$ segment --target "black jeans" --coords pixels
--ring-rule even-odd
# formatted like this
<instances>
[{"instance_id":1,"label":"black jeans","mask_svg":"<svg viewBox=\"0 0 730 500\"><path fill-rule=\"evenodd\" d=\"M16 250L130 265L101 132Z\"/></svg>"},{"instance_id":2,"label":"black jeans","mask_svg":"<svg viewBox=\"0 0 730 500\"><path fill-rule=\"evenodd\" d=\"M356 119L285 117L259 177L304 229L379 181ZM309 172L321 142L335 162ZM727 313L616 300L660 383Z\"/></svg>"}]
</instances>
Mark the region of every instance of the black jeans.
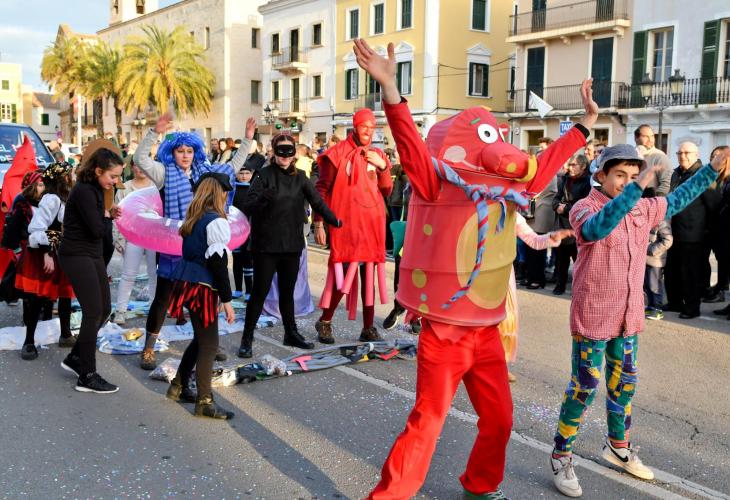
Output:
<instances>
[{"instance_id":1,"label":"black jeans","mask_svg":"<svg viewBox=\"0 0 730 500\"><path fill-rule=\"evenodd\" d=\"M85 375L96 371L95 356L98 331L108 318L111 312L110 290L104 261L102 257L75 256L59 255L59 262L63 270L68 277L81 307L82 313L82 320L78 338L70 354L80 357L80 375Z\"/></svg>"},{"instance_id":2,"label":"black jeans","mask_svg":"<svg viewBox=\"0 0 730 500\"><path fill-rule=\"evenodd\" d=\"M190 311L190 320L192 324L194 338L184 352L178 370L177 375L183 386L187 386L193 369L196 368L196 381L198 398L212 395L211 383L213 366L219 343L217 318L204 328L201 315L194 311Z\"/></svg>"},{"instance_id":3,"label":"black jeans","mask_svg":"<svg viewBox=\"0 0 730 500\"><path fill-rule=\"evenodd\" d=\"M544 286L546 282L545 271L547 250L535 250L527 246L526 253L527 279L528 283L535 283Z\"/></svg>"},{"instance_id":4,"label":"black jeans","mask_svg":"<svg viewBox=\"0 0 730 500\"><path fill-rule=\"evenodd\" d=\"M243 285L245 282L245 293L250 294L253 287L253 262L252 253L246 249L239 249L233 252L233 272L235 288L236 291L240 291L244 290Z\"/></svg>"},{"instance_id":5,"label":"black jeans","mask_svg":"<svg viewBox=\"0 0 730 500\"><path fill-rule=\"evenodd\" d=\"M23 322L26 327L26 336L24 344L34 344L35 340L34 336L39 320L42 319L45 321L50 320L52 316L53 301L49 299L29 294L23 300ZM71 308L71 298L58 298L58 314L60 323L61 337L67 337L71 336L70 322Z\"/></svg>"},{"instance_id":6,"label":"black jeans","mask_svg":"<svg viewBox=\"0 0 730 500\"><path fill-rule=\"evenodd\" d=\"M156 292L151 305L146 323L146 331L153 334L158 334L164 322L165 318L171 299L173 284L171 280L157 276L157 283Z\"/></svg>"},{"instance_id":7,"label":"black jeans","mask_svg":"<svg viewBox=\"0 0 730 500\"><path fill-rule=\"evenodd\" d=\"M665 268L665 285L668 304L673 307L677 307L687 314L699 314L700 306L703 289L702 274L704 266L704 259L703 242L679 242L675 241L667 253L667 262Z\"/></svg>"},{"instance_id":8,"label":"black jeans","mask_svg":"<svg viewBox=\"0 0 730 500\"><path fill-rule=\"evenodd\" d=\"M246 310L245 323L243 335L249 339L253 337L254 329L263 309L263 305L270 288L274 274L277 273L279 292L279 306L285 333L296 331L296 324L294 312L294 291L300 264L301 252L289 253L267 253L253 252L253 259L254 274L252 292Z\"/></svg>"},{"instance_id":9,"label":"black jeans","mask_svg":"<svg viewBox=\"0 0 730 500\"><path fill-rule=\"evenodd\" d=\"M560 246L554 249L557 253L555 266L556 288L566 288L571 258L574 264L577 257L577 246L575 241L567 243L563 241Z\"/></svg>"}]
</instances>

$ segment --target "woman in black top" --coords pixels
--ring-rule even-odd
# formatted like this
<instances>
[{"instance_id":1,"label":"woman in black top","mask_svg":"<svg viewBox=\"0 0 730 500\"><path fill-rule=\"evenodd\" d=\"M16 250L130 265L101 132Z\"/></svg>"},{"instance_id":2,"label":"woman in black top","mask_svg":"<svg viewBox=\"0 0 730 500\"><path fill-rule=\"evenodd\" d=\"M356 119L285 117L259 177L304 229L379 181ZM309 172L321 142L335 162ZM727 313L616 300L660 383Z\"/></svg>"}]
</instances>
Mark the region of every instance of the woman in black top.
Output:
<instances>
[{"instance_id":1,"label":"woman in black top","mask_svg":"<svg viewBox=\"0 0 730 500\"><path fill-rule=\"evenodd\" d=\"M295 168L296 143L290 135L279 134L272 141L273 157L271 163L262 168L252 182L244 204L244 213L251 217L251 230L250 241L254 267L253 290L247 307L244 330L238 356L245 358L252 358L252 345L254 329L261 314L265 299L269 291L274 273L278 274L280 301L279 306L285 331L283 344L310 350L315 346L298 333L294 312L294 290L298 272L301 253L305 246L303 226L307 219L304 207L306 201L322 216L331 227L341 227L341 223L328 207L304 172Z\"/></svg>"},{"instance_id":2,"label":"woman in black top","mask_svg":"<svg viewBox=\"0 0 730 500\"><path fill-rule=\"evenodd\" d=\"M116 206L108 211L104 210L104 190L111 190L123 173L123 160L117 153L105 148L99 148L81 166L77 174L77 183L71 191L66 205L63 234L59 250L60 265L69 278L82 309L82 320L78 339L71 352L62 363L63 368L79 376L75 389L81 392L108 393L116 392L118 387L105 381L96 371L95 355L98 330L107 319L111 311L110 291L103 255L103 240L105 228L104 218L116 218L121 212Z\"/></svg>"}]
</instances>

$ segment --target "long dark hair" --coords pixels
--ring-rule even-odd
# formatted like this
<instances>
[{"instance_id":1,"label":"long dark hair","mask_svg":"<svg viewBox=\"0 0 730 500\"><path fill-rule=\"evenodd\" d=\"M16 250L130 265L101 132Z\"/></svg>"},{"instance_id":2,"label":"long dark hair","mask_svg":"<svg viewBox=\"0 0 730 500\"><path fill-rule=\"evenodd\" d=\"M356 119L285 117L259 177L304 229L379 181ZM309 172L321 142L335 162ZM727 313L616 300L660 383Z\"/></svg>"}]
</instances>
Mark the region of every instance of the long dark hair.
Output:
<instances>
[{"instance_id":1,"label":"long dark hair","mask_svg":"<svg viewBox=\"0 0 730 500\"><path fill-rule=\"evenodd\" d=\"M91 183L97 182L98 175L96 173L96 168L106 171L124 164L122 158L114 152L105 148L100 148L92 154L84 164L77 172L77 178L78 182Z\"/></svg>"},{"instance_id":2,"label":"long dark hair","mask_svg":"<svg viewBox=\"0 0 730 500\"><path fill-rule=\"evenodd\" d=\"M70 173L61 176L50 178L44 178L43 180L45 188L43 195L50 194L56 194L64 203L67 201L71 188L72 181L71 178Z\"/></svg>"}]
</instances>

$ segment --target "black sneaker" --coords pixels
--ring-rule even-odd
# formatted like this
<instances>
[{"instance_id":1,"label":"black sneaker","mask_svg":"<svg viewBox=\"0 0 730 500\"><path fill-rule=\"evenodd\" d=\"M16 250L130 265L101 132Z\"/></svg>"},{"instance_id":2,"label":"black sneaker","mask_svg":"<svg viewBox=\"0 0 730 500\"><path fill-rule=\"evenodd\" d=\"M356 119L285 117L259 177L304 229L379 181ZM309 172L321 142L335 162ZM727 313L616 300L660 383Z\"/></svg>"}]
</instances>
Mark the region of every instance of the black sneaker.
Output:
<instances>
[{"instance_id":1,"label":"black sneaker","mask_svg":"<svg viewBox=\"0 0 730 500\"><path fill-rule=\"evenodd\" d=\"M80 359L76 356L69 354L61 363L61 367L65 370L70 372L74 374L78 377L80 376Z\"/></svg>"},{"instance_id":2,"label":"black sneaker","mask_svg":"<svg viewBox=\"0 0 730 500\"><path fill-rule=\"evenodd\" d=\"M382 326L386 330L391 330L396 327L399 321L400 316L406 312L403 308L394 307L390 312L383 322Z\"/></svg>"},{"instance_id":3,"label":"black sneaker","mask_svg":"<svg viewBox=\"0 0 730 500\"><path fill-rule=\"evenodd\" d=\"M111 393L117 392L120 389L114 385L109 383L98 374L95 372L84 376L80 376L74 389L80 392L88 392L100 394Z\"/></svg>"}]
</instances>

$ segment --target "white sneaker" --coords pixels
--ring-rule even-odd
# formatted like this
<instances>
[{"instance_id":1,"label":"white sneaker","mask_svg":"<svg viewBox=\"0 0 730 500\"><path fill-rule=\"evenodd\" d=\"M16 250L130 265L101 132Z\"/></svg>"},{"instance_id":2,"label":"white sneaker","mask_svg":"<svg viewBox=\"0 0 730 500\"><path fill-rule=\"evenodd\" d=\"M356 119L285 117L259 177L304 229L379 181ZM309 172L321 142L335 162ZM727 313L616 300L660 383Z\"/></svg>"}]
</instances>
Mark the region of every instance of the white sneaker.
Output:
<instances>
[{"instance_id":1,"label":"white sneaker","mask_svg":"<svg viewBox=\"0 0 730 500\"><path fill-rule=\"evenodd\" d=\"M551 454L550 461L554 477L553 476L554 483L559 492L570 497L582 497L582 489L574 470L574 464L572 455L562 456L556 460Z\"/></svg>"},{"instance_id":2,"label":"white sneaker","mask_svg":"<svg viewBox=\"0 0 730 500\"><path fill-rule=\"evenodd\" d=\"M603 447L602 455L605 460L623 469L634 476L646 480L652 480L655 476L652 470L648 467L644 465L638 456L638 451L639 447L632 448L630 444L628 448L614 448L608 438Z\"/></svg>"},{"instance_id":3,"label":"white sneaker","mask_svg":"<svg viewBox=\"0 0 730 500\"><path fill-rule=\"evenodd\" d=\"M114 316L114 318L113 322L118 325L122 326L125 325L126 320L126 316L124 312L120 311L117 311Z\"/></svg>"}]
</instances>

